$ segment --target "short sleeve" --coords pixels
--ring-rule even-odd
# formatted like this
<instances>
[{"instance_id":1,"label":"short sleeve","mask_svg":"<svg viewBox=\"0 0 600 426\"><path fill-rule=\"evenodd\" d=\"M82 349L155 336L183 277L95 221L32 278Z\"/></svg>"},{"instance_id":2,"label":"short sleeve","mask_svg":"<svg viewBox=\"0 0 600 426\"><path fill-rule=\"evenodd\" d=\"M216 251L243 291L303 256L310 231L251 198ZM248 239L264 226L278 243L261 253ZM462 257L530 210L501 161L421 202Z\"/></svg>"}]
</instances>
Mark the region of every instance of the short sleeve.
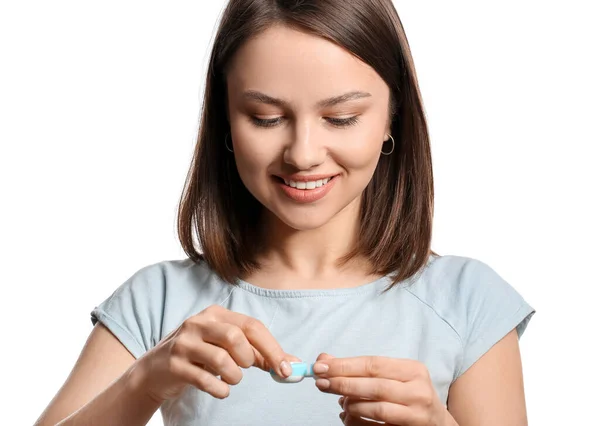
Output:
<instances>
[{"instance_id":1,"label":"short sleeve","mask_svg":"<svg viewBox=\"0 0 600 426\"><path fill-rule=\"evenodd\" d=\"M454 380L467 370L493 346L515 328L520 339L535 311L513 287L488 265L476 259L472 259L464 265L460 274L455 302L460 311L458 331L461 336L463 347L462 361L456 369Z\"/></svg>"},{"instance_id":2,"label":"short sleeve","mask_svg":"<svg viewBox=\"0 0 600 426\"><path fill-rule=\"evenodd\" d=\"M164 308L165 281L159 263L145 267L139 270L123 283L106 299L92 310L90 314L93 326L99 321L110 330L136 359L140 357L147 351L157 344L160 335Z\"/></svg>"}]
</instances>

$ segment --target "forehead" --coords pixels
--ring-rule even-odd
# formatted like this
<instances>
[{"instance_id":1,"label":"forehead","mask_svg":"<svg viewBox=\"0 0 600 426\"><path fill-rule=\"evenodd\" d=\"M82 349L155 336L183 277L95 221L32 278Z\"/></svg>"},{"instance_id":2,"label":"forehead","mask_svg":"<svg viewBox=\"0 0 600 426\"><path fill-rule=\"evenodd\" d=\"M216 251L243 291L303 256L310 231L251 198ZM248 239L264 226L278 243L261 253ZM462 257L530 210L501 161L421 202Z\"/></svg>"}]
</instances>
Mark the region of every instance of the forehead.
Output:
<instances>
[{"instance_id":1,"label":"forehead","mask_svg":"<svg viewBox=\"0 0 600 426\"><path fill-rule=\"evenodd\" d=\"M387 87L385 83L371 67L343 48L323 38L288 27L277 25L265 30L242 45L233 57L227 79L228 89L234 93L249 89L266 90L271 94L288 98L301 105L304 101L312 103L318 98L322 98L353 90L363 90L371 93L376 98L385 98Z\"/></svg>"}]
</instances>

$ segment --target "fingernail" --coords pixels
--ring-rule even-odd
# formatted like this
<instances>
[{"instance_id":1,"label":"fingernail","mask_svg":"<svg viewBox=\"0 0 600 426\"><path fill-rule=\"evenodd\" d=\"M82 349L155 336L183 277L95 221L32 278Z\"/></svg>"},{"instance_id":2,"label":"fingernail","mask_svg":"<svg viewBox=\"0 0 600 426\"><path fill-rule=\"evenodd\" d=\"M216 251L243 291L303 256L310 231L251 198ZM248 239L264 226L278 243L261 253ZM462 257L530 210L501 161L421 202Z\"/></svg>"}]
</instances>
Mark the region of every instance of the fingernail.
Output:
<instances>
[{"instance_id":1,"label":"fingernail","mask_svg":"<svg viewBox=\"0 0 600 426\"><path fill-rule=\"evenodd\" d=\"M321 389L325 389L329 388L330 384L330 381L326 379L317 379L316 382L315 381L317 387Z\"/></svg>"},{"instance_id":2,"label":"fingernail","mask_svg":"<svg viewBox=\"0 0 600 426\"><path fill-rule=\"evenodd\" d=\"M283 372L284 377L287 377L291 375L292 373L292 369L290 363L287 361L285 360L281 362L280 367L282 374Z\"/></svg>"},{"instance_id":3,"label":"fingernail","mask_svg":"<svg viewBox=\"0 0 600 426\"><path fill-rule=\"evenodd\" d=\"M343 408L343 402L344 398L343 396L339 398L338 403L340 406L341 407Z\"/></svg>"},{"instance_id":4,"label":"fingernail","mask_svg":"<svg viewBox=\"0 0 600 426\"><path fill-rule=\"evenodd\" d=\"M345 420L346 414L345 412L341 412L339 415L340 419L343 421Z\"/></svg>"},{"instance_id":5,"label":"fingernail","mask_svg":"<svg viewBox=\"0 0 600 426\"><path fill-rule=\"evenodd\" d=\"M321 374L327 372L330 366L324 363L318 362L314 364L313 369L314 373L319 374Z\"/></svg>"}]
</instances>

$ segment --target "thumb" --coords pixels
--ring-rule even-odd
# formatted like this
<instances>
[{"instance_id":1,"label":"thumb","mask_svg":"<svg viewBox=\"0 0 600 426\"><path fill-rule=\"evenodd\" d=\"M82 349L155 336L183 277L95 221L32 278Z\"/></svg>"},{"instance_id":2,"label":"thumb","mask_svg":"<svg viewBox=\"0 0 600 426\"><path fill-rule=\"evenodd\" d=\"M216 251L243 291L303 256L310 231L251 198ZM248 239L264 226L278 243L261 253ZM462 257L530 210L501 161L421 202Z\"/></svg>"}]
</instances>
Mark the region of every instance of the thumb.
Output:
<instances>
[{"instance_id":1,"label":"thumb","mask_svg":"<svg viewBox=\"0 0 600 426\"><path fill-rule=\"evenodd\" d=\"M285 358L286 361L291 362L302 362L302 360L301 359L297 357L286 353Z\"/></svg>"}]
</instances>

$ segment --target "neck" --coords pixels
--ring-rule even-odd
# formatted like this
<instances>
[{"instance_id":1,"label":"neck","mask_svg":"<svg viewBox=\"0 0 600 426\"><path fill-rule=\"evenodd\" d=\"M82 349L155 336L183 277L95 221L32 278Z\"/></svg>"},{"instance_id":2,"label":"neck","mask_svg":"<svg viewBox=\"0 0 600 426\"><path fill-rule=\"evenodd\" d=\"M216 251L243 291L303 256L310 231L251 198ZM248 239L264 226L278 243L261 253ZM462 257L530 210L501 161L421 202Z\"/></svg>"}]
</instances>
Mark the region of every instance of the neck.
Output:
<instances>
[{"instance_id":1,"label":"neck","mask_svg":"<svg viewBox=\"0 0 600 426\"><path fill-rule=\"evenodd\" d=\"M289 276L304 280L310 280L316 283L323 282L330 282L332 277L337 277L341 275L358 276L370 276L369 269L369 262L363 258L358 258L342 266L339 265L339 259L348 253L355 245L359 230L359 210L360 204L357 199L320 228L307 230L297 230L289 227L267 210L263 222L263 228L265 239L264 249L259 259L263 271L277 272L278 276Z\"/></svg>"}]
</instances>

